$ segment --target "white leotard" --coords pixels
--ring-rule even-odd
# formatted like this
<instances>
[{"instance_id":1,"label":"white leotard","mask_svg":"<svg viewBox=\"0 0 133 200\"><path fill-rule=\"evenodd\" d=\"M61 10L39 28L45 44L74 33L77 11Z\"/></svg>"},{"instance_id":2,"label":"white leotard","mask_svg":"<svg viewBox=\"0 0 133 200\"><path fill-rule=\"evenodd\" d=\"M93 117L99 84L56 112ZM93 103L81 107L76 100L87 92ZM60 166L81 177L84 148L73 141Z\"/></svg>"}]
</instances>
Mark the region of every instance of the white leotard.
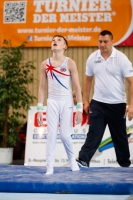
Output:
<instances>
[{"instance_id":1,"label":"white leotard","mask_svg":"<svg viewBox=\"0 0 133 200\"><path fill-rule=\"evenodd\" d=\"M47 59L46 66L46 71L48 82L48 98L53 99L63 99L72 98L72 91L71 86L72 80L71 82L71 77L70 73L68 69L68 61L69 59L70 58L66 57L62 64L58 67L51 66L50 61L50 59Z\"/></svg>"}]
</instances>

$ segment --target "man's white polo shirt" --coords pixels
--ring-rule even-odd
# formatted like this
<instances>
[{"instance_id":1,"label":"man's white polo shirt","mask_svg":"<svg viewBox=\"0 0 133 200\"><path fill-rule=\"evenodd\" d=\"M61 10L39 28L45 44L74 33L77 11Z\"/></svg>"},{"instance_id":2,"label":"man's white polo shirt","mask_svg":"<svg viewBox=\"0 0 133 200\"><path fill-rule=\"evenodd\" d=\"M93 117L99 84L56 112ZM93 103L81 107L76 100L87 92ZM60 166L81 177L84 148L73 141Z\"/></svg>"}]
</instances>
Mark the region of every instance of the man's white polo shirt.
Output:
<instances>
[{"instance_id":1,"label":"man's white polo shirt","mask_svg":"<svg viewBox=\"0 0 133 200\"><path fill-rule=\"evenodd\" d=\"M126 55L121 52L117 50L113 47L112 53L108 59L106 60L105 61L100 52L100 50L98 50L91 54L87 60L86 65L86 75L89 76L95 76L95 82L93 99L102 102L112 104L114 104L126 102L125 83L125 77L129 77L133 76L133 71L132 64L129 60Z\"/></svg>"}]
</instances>

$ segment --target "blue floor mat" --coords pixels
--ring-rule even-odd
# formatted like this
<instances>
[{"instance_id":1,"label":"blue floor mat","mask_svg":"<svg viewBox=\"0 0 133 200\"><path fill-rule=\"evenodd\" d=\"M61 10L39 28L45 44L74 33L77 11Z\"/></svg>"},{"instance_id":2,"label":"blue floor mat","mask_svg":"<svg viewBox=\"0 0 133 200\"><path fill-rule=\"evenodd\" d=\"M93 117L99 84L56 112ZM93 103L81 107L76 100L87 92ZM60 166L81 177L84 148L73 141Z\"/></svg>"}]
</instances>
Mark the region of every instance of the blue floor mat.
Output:
<instances>
[{"instance_id":1,"label":"blue floor mat","mask_svg":"<svg viewBox=\"0 0 133 200\"><path fill-rule=\"evenodd\" d=\"M69 167L55 167L55 171L53 175L45 175L46 169L45 167L32 167L12 165L0 165L0 192L4 192L27 193L45 193L68 194L105 194L120 195L133 194L133 168L125 168L117 167L119 168L106 167L102 167L98 168L98 167L83 168L79 171L72 172Z\"/></svg>"}]
</instances>

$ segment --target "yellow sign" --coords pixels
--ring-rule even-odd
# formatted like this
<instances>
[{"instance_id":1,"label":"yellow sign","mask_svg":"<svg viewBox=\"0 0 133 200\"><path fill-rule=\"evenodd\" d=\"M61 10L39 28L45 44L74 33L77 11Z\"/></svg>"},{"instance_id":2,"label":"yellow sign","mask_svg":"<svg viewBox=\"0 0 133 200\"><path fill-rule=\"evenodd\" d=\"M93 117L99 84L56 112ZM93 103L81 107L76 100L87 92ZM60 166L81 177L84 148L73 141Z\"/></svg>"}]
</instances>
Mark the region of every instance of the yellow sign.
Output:
<instances>
[{"instance_id":1,"label":"yellow sign","mask_svg":"<svg viewBox=\"0 0 133 200\"><path fill-rule=\"evenodd\" d=\"M28 41L27 46L32 47L45 47L50 46L53 35L61 35L65 36L68 41L69 46L97 46L97 38L99 33L103 30L109 30L113 33L114 37L114 43L119 44L126 40L133 32L133 0L70 0L6 0L0 0L0 45L1 47L4 39L11 39L13 46L20 45L24 41ZM133 45L133 39L131 39L131 45Z\"/></svg>"}]
</instances>

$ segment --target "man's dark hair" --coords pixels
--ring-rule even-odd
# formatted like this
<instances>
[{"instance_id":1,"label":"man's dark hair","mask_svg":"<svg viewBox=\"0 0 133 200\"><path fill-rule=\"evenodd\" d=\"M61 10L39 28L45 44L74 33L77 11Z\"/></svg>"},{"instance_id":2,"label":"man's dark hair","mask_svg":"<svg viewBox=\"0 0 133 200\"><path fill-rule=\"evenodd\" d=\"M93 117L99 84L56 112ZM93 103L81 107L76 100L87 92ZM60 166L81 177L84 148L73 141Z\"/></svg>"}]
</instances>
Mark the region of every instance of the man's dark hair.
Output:
<instances>
[{"instance_id":1,"label":"man's dark hair","mask_svg":"<svg viewBox=\"0 0 133 200\"><path fill-rule=\"evenodd\" d=\"M112 40L113 40L113 35L110 31L106 30L103 30L99 35L106 36L104 35L109 35Z\"/></svg>"},{"instance_id":2,"label":"man's dark hair","mask_svg":"<svg viewBox=\"0 0 133 200\"><path fill-rule=\"evenodd\" d=\"M61 35L55 35L52 39L52 40L56 37L64 38L62 39L64 40L67 47L68 47L68 43L65 37Z\"/></svg>"}]
</instances>

